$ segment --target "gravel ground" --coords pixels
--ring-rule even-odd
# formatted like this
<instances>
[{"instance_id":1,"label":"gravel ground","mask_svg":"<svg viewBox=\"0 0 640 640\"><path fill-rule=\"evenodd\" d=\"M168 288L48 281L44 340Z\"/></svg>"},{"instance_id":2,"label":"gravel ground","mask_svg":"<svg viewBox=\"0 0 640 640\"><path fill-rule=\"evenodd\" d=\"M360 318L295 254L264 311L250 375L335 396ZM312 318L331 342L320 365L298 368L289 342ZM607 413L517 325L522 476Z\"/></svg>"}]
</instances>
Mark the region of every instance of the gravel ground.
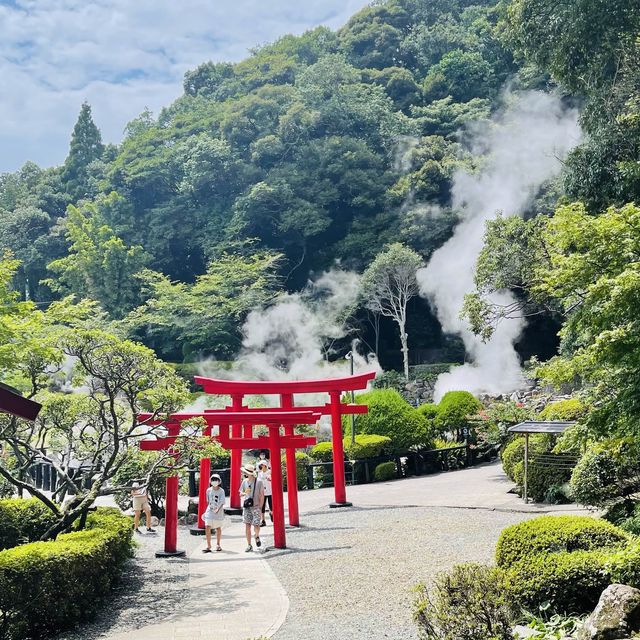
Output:
<instances>
[{"instance_id":1,"label":"gravel ground","mask_svg":"<svg viewBox=\"0 0 640 640\"><path fill-rule=\"evenodd\" d=\"M135 630L165 617L167 611L172 611L179 608L183 600L188 594L188 582L189 572L188 561L184 558L163 559L155 557L155 551L162 547L162 534L135 535L138 545L135 558L127 563L121 580L101 609L96 619L72 632L66 632L56 636L56 640L96 640L107 637L112 634ZM185 536L184 532L180 532L178 536Z\"/></svg>"},{"instance_id":2,"label":"gravel ground","mask_svg":"<svg viewBox=\"0 0 640 640\"><path fill-rule=\"evenodd\" d=\"M536 515L473 509L433 507L368 507L310 513L303 516L303 528L287 531L288 550L282 551L272 550L265 556L290 597L290 609L285 623L273 640L375 640L389 638L396 640L414 640L418 637L412 621L412 586L419 582L428 582L436 573L461 562L491 562L499 533L505 527Z\"/></svg>"}]
</instances>

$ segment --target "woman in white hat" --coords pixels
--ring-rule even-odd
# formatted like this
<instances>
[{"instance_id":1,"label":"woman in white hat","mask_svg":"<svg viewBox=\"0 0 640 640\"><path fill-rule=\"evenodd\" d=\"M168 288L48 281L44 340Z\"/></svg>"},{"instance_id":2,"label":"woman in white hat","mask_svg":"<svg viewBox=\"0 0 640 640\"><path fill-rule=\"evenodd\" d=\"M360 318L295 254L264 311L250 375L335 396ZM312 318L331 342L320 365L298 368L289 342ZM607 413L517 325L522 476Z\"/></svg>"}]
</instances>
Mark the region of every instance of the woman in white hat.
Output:
<instances>
[{"instance_id":1,"label":"woman in white hat","mask_svg":"<svg viewBox=\"0 0 640 640\"><path fill-rule=\"evenodd\" d=\"M221 544L221 529L224 523L224 515L225 493L221 485L221 477L217 474L213 474L210 479L210 487L206 490L207 508L203 514L203 519L205 526L205 530L207 546L203 551L205 553L211 553L211 528L216 530L217 553L222 551Z\"/></svg>"},{"instance_id":2,"label":"woman in white hat","mask_svg":"<svg viewBox=\"0 0 640 640\"><path fill-rule=\"evenodd\" d=\"M256 546L260 548L262 544L260 538L260 527L262 519L262 507L264 500L264 489L262 481L258 479L254 465L249 464L242 467L243 479L240 489L241 503L243 507L243 521L245 525L247 544L246 552L251 552L253 549L251 541L251 528L253 525Z\"/></svg>"}]
</instances>

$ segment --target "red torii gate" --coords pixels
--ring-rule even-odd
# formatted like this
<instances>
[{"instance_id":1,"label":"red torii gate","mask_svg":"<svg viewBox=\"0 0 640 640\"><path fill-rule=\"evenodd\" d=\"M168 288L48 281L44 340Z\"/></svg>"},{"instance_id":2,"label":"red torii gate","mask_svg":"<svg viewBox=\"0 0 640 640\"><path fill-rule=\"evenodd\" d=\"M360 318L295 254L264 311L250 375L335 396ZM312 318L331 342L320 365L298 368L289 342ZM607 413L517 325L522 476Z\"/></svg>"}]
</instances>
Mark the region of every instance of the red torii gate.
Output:
<instances>
[{"instance_id":1,"label":"red torii gate","mask_svg":"<svg viewBox=\"0 0 640 640\"><path fill-rule=\"evenodd\" d=\"M229 395L233 403L225 409L245 413L270 411L267 409L254 409L242 406L244 395L280 395L280 406L271 411L311 411L324 415L331 415L335 501L328 506L333 507L352 506L346 499L342 424L342 415L368 413L367 405L347 404L341 403L342 392L366 389L369 381L375 378L377 372L372 371L346 377L295 381L242 381L218 379L195 376L195 382L201 385L207 394ZM297 490L297 478L294 449L286 449L286 460L289 515L290 525L299 526ZM305 394L329 393L330 403L318 406L294 406L294 395ZM239 486L241 473L242 449L233 449L231 456L231 487ZM239 439L244 421L232 425L232 436ZM231 500L231 507L235 509L240 507L239 495L232 491ZM293 424L285 427L285 435L293 435Z\"/></svg>"},{"instance_id":2,"label":"red torii gate","mask_svg":"<svg viewBox=\"0 0 640 640\"><path fill-rule=\"evenodd\" d=\"M365 389L376 374L374 371L347 377L300 381L235 381L198 377L194 380L203 387L206 393L231 396L232 404L223 410L207 410L203 413L175 414L165 419L151 419L153 414L140 414L137 418L150 424L167 424L168 437L156 440L142 441L140 445L143 450L170 449L179 433L181 422L196 417L204 419L207 425L203 435L212 436L211 426L219 425L220 430L217 438L225 448L231 449L230 501L232 509L240 509L240 497L236 489L240 485L242 450L250 448L267 448L271 452L274 517L274 542L276 547L285 549L284 512L281 471L279 462L281 449L285 448L287 474L289 518L290 525L299 526L299 520L295 450L315 443L315 439L294 434L294 424L313 424L323 415L331 415L332 431L335 500L329 507L351 506L346 497L342 424L342 415L367 413L367 405L345 404L340 401L343 392ZM178 477L167 477L165 527L165 550L156 555L176 555L184 552L177 551L177 517ZM268 408L252 408L243 406L244 395L280 395L280 407ZM202 459L200 469L200 481L198 526L205 508L207 483L210 471L210 459ZM294 394L328 393L330 402L319 406L294 406ZM253 425L267 424L270 436L252 437ZM284 436L280 435L281 424L285 430Z\"/></svg>"},{"instance_id":3,"label":"red torii gate","mask_svg":"<svg viewBox=\"0 0 640 640\"><path fill-rule=\"evenodd\" d=\"M316 441L315 437L308 437L291 433L280 436L280 427L284 426L286 430L293 429L293 424L314 424L320 418L320 414L309 410L303 411L256 411L249 414L222 410L204 413L177 413L164 418L153 418L153 414L138 414L138 420L148 425L166 424L168 436L152 440L144 440L139 443L142 450L171 450L180 432L182 422L195 418L203 418L207 424L203 434L218 440L222 446L233 452L247 448L269 448L272 458L279 460L282 447L288 451L313 445ZM165 516L165 539L164 550L155 554L159 556L169 556L184 555L177 548L178 478L176 474L166 479ZM277 548L286 548L282 478L281 465L276 465L272 470L274 533L274 543ZM265 423L269 430L269 435L256 437L251 436L234 438L229 432L230 425L236 423L240 418L245 426L251 427ZM199 523L206 508L206 498L207 480L210 470L210 460L205 458L201 462L200 491L198 518ZM217 436L212 435L212 426L218 426L219 432ZM229 492L233 495L235 487L232 485Z\"/></svg>"}]
</instances>

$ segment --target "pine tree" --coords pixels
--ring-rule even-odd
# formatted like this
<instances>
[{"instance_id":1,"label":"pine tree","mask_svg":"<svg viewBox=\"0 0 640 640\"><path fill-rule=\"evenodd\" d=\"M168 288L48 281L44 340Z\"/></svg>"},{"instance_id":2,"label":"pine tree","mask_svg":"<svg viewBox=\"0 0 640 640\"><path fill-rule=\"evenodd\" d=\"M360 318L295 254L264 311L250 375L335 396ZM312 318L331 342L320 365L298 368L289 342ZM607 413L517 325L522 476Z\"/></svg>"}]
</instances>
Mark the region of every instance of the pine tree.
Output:
<instances>
[{"instance_id":1,"label":"pine tree","mask_svg":"<svg viewBox=\"0 0 640 640\"><path fill-rule=\"evenodd\" d=\"M104 150L100 131L92 119L91 106L85 101L82 105L78 119L74 127L71 140L69 154L64 162L63 179L66 184L68 192L77 199L88 195L88 168L91 162L102 157Z\"/></svg>"}]
</instances>

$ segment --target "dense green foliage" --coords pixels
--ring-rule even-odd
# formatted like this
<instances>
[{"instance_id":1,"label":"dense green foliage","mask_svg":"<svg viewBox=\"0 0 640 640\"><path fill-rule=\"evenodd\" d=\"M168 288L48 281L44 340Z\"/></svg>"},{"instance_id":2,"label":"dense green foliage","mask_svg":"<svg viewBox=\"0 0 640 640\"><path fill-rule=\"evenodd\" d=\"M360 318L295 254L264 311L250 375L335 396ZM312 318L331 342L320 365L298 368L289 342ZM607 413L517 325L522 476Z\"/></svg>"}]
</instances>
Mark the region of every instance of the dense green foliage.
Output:
<instances>
[{"instance_id":1,"label":"dense green foliage","mask_svg":"<svg viewBox=\"0 0 640 640\"><path fill-rule=\"evenodd\" d=\"M125 561L132 554L132 528L130 519L119 514L116 510L102 509L88 517L88 529L61 535L54 541L25 544L0 552L0 637L15 640L48 637L55 632L69 628L93 616L119 576Z\"/></svg>"},{"instance_id":2,"label":"dense green foliage","mask_svg":"<svg viewBox=\"0 0 640 640\"><path fill-rule=\"evenodd\" d=\"M37 541L41 536L55 521L54 515L42 502L36 499L6 499L0 501L0 550L10 548L26 542Z\"/></svg>"},{"instance_id":3,"label":"dense green foliage","mask_svg":"<svg viewBox=\"0 0 640 640\"><path fill-rule=\"evenodd\" d=\"M414 619L418 627L419 637L424 640L509 640L513 638L512 630L515 608L506 589L504 573L499 569L476 564L456 565L450 572L438 574L430 590L424 585L417 585L417 594L414 604Z\"/></svg>"},{"instance_id":4,"label":"dense green foliage","mask_svg":"<svg viewBox=\"0 0 640 640\"><path fill-rule=\"evenodd\" d=\"M405 452L412 447L430 447L432 439L432 435L429 429L429 422L414 408L406 402L398 392L393 389L377 389L357 396L355 401L360 404L367 404L369 409L367 414L358 415L356 422L356 432L363 434L383 435L389 438L394 452ZM350 435L350 421L347 415L343 420L343 425L346 435Z\"/></svg>"},{"instance_id":5,"label":"dense green foliage","mask_svg":"<svg viewBox=\"0 0 640 640\"><path fill-rule=\"evenodd\" d=\"M396 478L397 474L396 463L392 461L389 461L378 464L375 468L374 473L374 480L382 482L387 481Z\"/></svg>"},{"instance_id":6,"label":"dense green foliage","mask_svg":"<svg viewBox=\"0 0 640 640\"><path fill-rule=\"evenodd\" d=\"M115 319L142 305L142 311L135 314L132 331L167 357L191 357L194 351L225 358L239 347L238 319L246 313L246 303L262 304L268 299L269 287L245 294L243 276L224 285L214 281L222 260L238 260L240 269L265 256L282 256L272 267L286 290L298 290L310 276L336 264L362 272L387 245L399 239L425 259L445 241L457 219L448 207L452 175L463 160L457 132L468 123L487 117L499 104L499 90L517 67L502 39L496 0L388 0L363 9L337 32L321 27L256 48L247 59L234 64L206 62L185 74L183 95L154 116L147 110L127 125L122 143L104 146L87 104L82 105L65 164L44 171L30 162L17 172L0 176L0 249L9 248L21 262L15 281L22 294L43 303L68 291L95 299ZM200 309L203 294L217 299L208 310L211 322L191 310L174 329L181 310ZM442 215L426 220L423 205L443 206ZM435 347L441 335L418 338Z\"/></svg>"},{"instance_id":7,"label":"dense green foliage","mask_svg":"<svg viewBox=\"0 0 640 640\"><path fill-rule=\"evenodd\" d=\"M458 439L461 439L462 433L462 429L469 426L469 419L476 415L482 408L480 401L467 391L448 391L442 398L438 404L435 420L435 424L441 433L454 433Z\"/></svg>"},{"instance_id":8,"label":"dense green foliage","mask_svg":"<svg viewBox=\"0 0 640 640\"><path fill-rule=\"evenodd\" d=\"M355 443L352 443L350 437L344 439L344 449L346 458L352 460L373 458L388 454L392 451L393 447L392 441L389 437L372 434L356 434Z\"/></svg>"},{"instance_id":9,"label":"dense green foliage","mask_svg":"<svg viewBox=\"0 0 640 640\"><path fill-rule=\"evenodd\" d=\"M619 547L628 542L629 538L625 533L606 521L586 516L543 516L508 527L502 531L496 547L496 562L499 567L508 568L516 562L529 556L541 553L559 552Z\"/></svg>"},{"instance_id":10,"label":"dense green foliage","mask_svg":"<svg viewBox=\"0 0 640 640\"><path fill-rule=\"evenodd\" d=\"M571 479L571 490L573 498L580 504L598 507L610 506L619 503L630 502L638 487L640 472L640 463L638 457L638 447L634 440L627 438L609 440L593 444L579 461L574 470Z\"/></svg>"},{"instance_id":11,"label":"dense green foliage","mask_svg":"<svg viewBox=\"0 0 640 640\"><path fill-rule=\"evenodd\" d=\"M307 486L307 469L311 460L310 456L300 451L296 451L295 456L297 485L298 489L305 489ZM282 475L283 487L286 492L287 484L286 455L283 455L281 461Z\"/></svg>"}]
</instances>

